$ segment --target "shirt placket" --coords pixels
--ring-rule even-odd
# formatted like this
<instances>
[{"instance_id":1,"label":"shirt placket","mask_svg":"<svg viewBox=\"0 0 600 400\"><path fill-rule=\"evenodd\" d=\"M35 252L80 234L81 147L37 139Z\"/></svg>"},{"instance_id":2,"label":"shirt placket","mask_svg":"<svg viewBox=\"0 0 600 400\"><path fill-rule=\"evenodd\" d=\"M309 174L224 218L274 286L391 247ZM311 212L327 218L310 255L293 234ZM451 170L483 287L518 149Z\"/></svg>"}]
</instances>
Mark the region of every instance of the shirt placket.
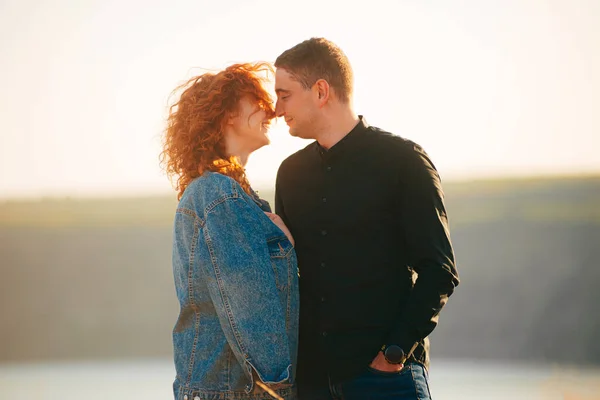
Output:
<instances>
[{"instance_id":1,"label":"shirt placket","mask_svg":"<svg viewBox=\"0 0 600 400\"><path fill-rule=\"evenodd\" d=\"M318 197L321 224L320 228L321 256L318 267L321 282L328 282L325 276L331 273L330 270L329 260L324 256L329 253L326 251L331 238L332 232L329 228L328 224L329 218L328 219L329 210L331 206L330 195L333 189L333 168L331 156L323 150L320 150L322 164L323 182L322 191L316 194ZM325 285L321 285L319 291L317 300L319 304L321 319L321 335L324 341L329 333L327 329L325 320L327 313L323 312L330 298Z\"/></svg>"}]
</instances>

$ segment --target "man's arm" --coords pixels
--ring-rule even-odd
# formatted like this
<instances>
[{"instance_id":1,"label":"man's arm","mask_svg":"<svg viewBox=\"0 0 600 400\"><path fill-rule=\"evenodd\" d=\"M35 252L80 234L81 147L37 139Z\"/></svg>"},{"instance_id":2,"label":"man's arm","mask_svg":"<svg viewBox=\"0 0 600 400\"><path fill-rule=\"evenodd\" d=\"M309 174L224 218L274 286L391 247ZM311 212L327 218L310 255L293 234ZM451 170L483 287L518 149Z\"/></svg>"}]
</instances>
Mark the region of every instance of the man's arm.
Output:
<instances>
[{"instance_id":1,"label":"man's arm","mask_svg":"<svg viewBox=\"0 0 600 400\"><path fill-rule=\"evenodd\" d=\"M275 214L279 215L287 227L289 228L289 221L285 213L282 197L281 190L281 183L283 178L282 175L282 167L280 167L277 174L275 186Z\"/></svg>"},{"instance_id":2,"label":"man's arm","mask_svg":"<svg viewBox=\"0 0 600 400\"><path fill-rule=\"evenodd\" d=\"M387 344L394 344L400 346L408 357L414 350L420 340L428 336L437 325L439 313L459 282L458 273L455 266L454 255L450 239L448 223L443 197L443 193L439 175L429 157L418 145L414 145L403 160L404 164L401 174L398 190L399 223L405 240L409 264L419 275L409 298L389 336Z\"/></svg>"}]
</instances>

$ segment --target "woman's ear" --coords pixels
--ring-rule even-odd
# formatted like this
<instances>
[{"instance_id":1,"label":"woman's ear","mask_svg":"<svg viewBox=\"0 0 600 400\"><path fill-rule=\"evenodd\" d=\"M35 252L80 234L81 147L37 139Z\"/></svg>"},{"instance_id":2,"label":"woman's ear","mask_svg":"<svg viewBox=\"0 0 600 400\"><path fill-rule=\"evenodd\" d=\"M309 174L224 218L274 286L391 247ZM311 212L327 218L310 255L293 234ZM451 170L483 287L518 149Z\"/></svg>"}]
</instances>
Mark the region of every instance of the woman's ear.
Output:
<instances>
[{"instance_id":1,"label":"woman's ear","mask_svg":"<svg viewBox=\"0 0 600 400\"><path fill-rule=\"evenodd\" d=\"M236 122L239 116L236 114L230 114L226 117L225 122L226 120L226 125L231 126L235 125Z\"/></svg>"}]
</instances>

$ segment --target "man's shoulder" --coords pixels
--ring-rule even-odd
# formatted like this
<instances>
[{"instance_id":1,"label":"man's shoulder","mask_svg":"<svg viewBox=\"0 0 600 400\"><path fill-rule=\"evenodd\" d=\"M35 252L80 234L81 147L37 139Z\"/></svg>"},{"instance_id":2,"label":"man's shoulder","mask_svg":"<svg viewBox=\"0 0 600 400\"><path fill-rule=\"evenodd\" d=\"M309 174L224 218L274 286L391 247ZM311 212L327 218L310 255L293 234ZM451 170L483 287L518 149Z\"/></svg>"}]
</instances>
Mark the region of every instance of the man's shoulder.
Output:
<instances>
[{"instance_id":1,"label":"man's shoulder","mask_svg":"<svg viewBox=\"0 0 600 400\"><path fill-rule=\"evenodd\" d=\"M416 171L427 172L429 177L432 173L437 174L437 170L435 165L429 155L422 146L414 141L375 127L370 127L371 137L371 145L377 155L389 162L396 165L405 171Z\"/></svg>"},{"instance_id":2,"label":"man's shoulder","mask_svg":"<svg viewBox=\"0 0 600 400\"><path fill-rule=\"evenodd\" d=\"M414 141L404 137L404 136L392 133L386 130L373 126L369 126L368 130L370 143L386 151L397 152L417 152L422 151L422 147Z\"/></svg>"}]
</instances>

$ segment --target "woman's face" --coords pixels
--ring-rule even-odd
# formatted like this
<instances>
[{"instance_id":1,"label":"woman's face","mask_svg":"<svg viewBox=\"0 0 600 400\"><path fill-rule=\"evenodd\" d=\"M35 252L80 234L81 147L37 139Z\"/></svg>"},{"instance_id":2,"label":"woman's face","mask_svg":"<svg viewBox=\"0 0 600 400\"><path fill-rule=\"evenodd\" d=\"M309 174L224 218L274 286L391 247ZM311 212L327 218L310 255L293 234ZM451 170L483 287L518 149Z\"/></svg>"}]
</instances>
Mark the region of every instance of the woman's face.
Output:
<instances>
[{"instance_id":1,"label":"woman's face","mask_svg":"<svg viewBox=\"0 0 600 400\"><path fill-rule=\"evenodd\" d=\"M262 106L256 101L245 97L240 100L239 105L239 111L232 121L234 135L236 140L241 147L251 152L260 148L270 143L270 140L267 135L270 122L274 116L274 110L269 106Z\"/></svg>"}]
</instances>

